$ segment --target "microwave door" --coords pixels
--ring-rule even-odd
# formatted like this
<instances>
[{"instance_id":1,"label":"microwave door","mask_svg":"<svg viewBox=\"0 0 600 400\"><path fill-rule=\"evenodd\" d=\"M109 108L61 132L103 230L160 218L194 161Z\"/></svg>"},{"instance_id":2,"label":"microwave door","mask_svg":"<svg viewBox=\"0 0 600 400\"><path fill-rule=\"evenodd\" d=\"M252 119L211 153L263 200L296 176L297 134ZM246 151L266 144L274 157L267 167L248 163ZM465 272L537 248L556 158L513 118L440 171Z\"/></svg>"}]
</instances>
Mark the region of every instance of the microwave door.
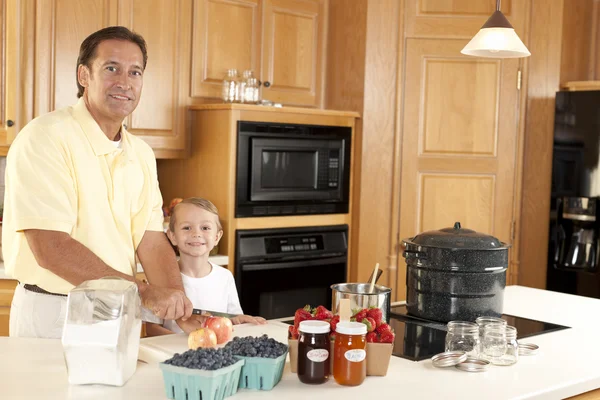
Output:
<instances>
[{"instance_id":1,"label":"microwave door","mask_svg":"<svg viewBox=\"0 0 600 400\"><path fill-rule=\"evenodd\" d=\"M341 200L342 172L340 166L343 165L343 141L300 139L289 140L280 138L254 138L252 142L251 158L250 201L275 201L296 200L337 201Z\"/></svg>"}]
</instances>

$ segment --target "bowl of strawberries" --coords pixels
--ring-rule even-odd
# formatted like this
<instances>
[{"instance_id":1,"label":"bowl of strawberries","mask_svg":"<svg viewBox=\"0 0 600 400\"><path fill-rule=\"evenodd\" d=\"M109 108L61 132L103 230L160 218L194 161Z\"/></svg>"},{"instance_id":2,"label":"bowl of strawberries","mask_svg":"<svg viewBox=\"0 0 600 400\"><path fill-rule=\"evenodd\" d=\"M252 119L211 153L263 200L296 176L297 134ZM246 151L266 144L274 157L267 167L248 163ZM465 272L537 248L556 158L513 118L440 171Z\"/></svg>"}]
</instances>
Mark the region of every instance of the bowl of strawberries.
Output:
<instances>
[{"instance_id":1,"label":"bowl of strawberries","mask_svg":"<svg viewBox=\"0 0 600 400\"><path fill-rule=\"evenodd\" d=\"M393 330L385 320L383 310L374 306L367 308L356 308L352 310L352 315L350 320L354 322L361 322L367 326L367 333L366 337L367 343L366 355L367 359L367 376L386 376L392 352L395 338L395 334ZM333 354L333 343L335 338L336 326L340 320L340 316L336 315L325 307L321 305L314 308L307 304L305 307L297 309L294 316L294 324L288 328L288 340L290 359L290 368L292 373L296 373L297 368L298 330L300 322L308 320L320 320L329 322L330 326L331 354ZM333 356L330 359L333 364Z\"/></svg>"}]
</instances>

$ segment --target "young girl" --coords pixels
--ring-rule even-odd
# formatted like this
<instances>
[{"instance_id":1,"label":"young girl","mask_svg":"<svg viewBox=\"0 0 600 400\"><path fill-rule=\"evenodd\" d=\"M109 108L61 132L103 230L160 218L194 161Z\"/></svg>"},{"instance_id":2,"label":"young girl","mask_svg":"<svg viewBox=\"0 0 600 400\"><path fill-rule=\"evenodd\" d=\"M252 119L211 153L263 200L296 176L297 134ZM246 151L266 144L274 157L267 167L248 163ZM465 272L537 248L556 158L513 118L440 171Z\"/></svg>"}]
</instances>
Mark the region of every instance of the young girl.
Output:
<instances>
[{"instance_id":1,"label":"young girl","mask_svg":"<svg viewBox=\"0 0 600 400\"><path fill-rule=\"evenodd\" d=\"M185 292L195 308L238 315L230 320L233 324L250 323L263 324L267 322L264 318L244 315L239 300L233 276L229 270L213 264L208 261L209 253L219 241L223 234L222 226L219 220L217 208L209 200L193 197L184 200L175 206L171 218L167 234L171 242L179 250L179 265ZM153 324L147 324L147 332L148 336L177 332L182 332L174 321L165 321L163 327Z\"/></svg>"}]
</instances>

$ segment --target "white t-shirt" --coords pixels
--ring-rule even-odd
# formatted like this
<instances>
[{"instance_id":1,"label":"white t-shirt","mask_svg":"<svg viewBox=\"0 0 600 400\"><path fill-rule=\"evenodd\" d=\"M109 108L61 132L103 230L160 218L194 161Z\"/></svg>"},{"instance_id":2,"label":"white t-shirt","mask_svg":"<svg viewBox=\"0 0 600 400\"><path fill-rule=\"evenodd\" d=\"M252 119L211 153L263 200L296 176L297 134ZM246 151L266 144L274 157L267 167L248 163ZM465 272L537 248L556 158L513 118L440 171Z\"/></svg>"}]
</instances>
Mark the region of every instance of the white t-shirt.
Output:
<instances>
[{"instance_id":1,"label":"white t-shirt","mask_svg":"<svg viewBox=\"0 0 600 400\"><path fill-rule=\"evenodd\" d=\"M195 308L211 311L239 315L243 314L232 273L226 268L210 263L212 267L211 271L207 276L200 278L193 278L181 273L185 293L192 303ZM171 320L166 320L162 326L174 332L183 332L175 322Z\"/></svg>"}]
</instances>

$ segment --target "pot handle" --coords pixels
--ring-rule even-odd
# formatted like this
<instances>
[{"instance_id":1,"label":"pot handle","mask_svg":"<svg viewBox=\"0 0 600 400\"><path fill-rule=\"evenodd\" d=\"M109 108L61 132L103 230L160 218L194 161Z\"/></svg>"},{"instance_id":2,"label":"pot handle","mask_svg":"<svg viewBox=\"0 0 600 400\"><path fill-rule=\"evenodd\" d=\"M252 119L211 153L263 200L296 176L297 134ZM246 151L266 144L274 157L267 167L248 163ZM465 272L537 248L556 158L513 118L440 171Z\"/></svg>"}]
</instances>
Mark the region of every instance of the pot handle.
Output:
<instances>
[{"instance_id":1,"label":"pot handle","mask_svg":"<svg viewBox=\"0 0 600 400\"><path fill-rule=\"evenodd\" d=\"M403 256L408 259L409 258L413 258L426 259L428 258L426 254L427 253L419 252L407 251L409 250L403 252Z\"/></svg>"}]
</instances>

